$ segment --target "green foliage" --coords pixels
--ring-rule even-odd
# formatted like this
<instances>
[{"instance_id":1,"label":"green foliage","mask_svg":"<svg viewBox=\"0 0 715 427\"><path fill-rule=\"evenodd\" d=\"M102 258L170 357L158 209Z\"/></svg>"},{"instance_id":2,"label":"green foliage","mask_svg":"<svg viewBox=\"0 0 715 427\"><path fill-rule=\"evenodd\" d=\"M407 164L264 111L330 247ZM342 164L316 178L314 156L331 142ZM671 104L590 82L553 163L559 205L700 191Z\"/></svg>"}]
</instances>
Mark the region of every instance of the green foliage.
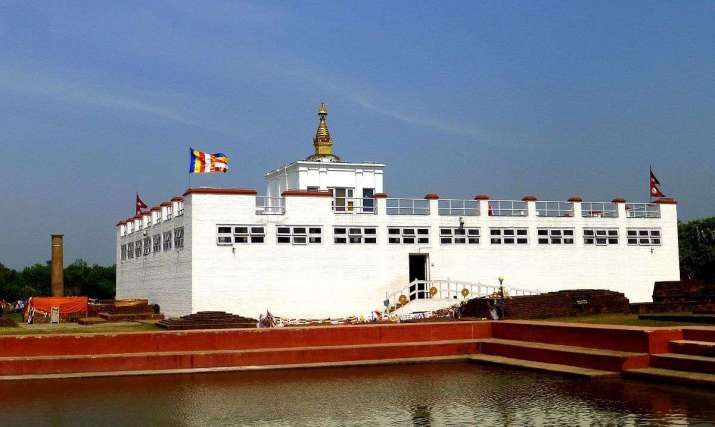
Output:
<instances>
[{"instance_id":1,"label":"green foliage","mask_svg":"<svg viewBox=\"0 0 715 427\"><path fill-rule=\"evenodd\" d=\"M115 266L88 265L84 260L78 259L64 269L64 281L65 295L81 295L93 298L107 299L114 298L115 292ZM8 268L0 263L0 298L10 302L19 299L25 299L32 296L47 296L51 295L50 264L36 264L25 268L19 272Z\"/></svg>"},{"instance_id":2,"label":"green foliage","mask_svg":"<svg viewBox=\"0 0 715 427\"><path fill-rule=\"evenodd\" d=\"M678 224L681 277L686 278L703 280L707 283L715 283L715 217L711 217Z\"/></svg>"}]
</instances>

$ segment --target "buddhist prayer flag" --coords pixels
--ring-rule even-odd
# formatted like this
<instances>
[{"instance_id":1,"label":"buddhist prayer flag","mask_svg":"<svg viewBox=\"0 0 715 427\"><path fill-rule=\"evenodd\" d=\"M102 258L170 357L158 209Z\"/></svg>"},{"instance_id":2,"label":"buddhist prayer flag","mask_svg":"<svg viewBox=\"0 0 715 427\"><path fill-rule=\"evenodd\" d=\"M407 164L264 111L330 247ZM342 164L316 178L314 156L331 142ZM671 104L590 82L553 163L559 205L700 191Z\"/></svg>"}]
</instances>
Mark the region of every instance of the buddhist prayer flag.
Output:
<instances>
[{"instance_id":1,"label":"buddhist prayer flag","mask_svg":"<svg viewBox=\"0 0 715 427\"><path fill-rule=\"evenodd\" d=\"M226 173L228 170L229 157L222 153L209 153L190 148L190 165L189 172L194 174L215 173Z\"/></svg>"},{"instance_id":2,"label":"buddhist prayer flag","mask_svg":"<svg viewBox=\"0 0 715 427\"><path fill-rule=\"evenodd\" d=\"M649 194L650 192L650 197L665 197L664 193L661 191L660 187L660 183L654 174L651 167L650 172L650 187Z\"/></svg>"},{"instance_id":3,"label":"buddhist prayer flag","mask_svg":"<svg viewBox=\"0 0 715 427\"><path fill-rule=\"evenodd\" d=\"M139 215L141 213L142 209L145 209L149 207L142 201L137 192L136 194L135 209L135 215Z\"/></svg>"}]
</instances>

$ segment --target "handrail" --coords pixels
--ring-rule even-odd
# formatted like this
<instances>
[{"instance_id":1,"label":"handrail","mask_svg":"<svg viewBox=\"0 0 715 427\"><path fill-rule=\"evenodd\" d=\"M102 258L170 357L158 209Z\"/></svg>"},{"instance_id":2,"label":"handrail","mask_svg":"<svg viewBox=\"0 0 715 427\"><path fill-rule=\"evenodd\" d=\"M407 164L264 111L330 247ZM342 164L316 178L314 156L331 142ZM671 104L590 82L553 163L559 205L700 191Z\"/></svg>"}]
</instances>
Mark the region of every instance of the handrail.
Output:
<instances>
[{"instance_id":1,"label":"handrail","mask_svg":"<svg viewBox=\"0 0 715 427\"><path fill-rule=\"evenodd\" d=\"M492 295L499 292L500 286L446 279L436 279L434 280L415 280L397 291L388 294L387 299L390 307L396 306L399 302L399 296L404 295L411 301L418 299L434 299L453 300L456 302L466 298L462 295L463 288L469 290L468 298L491 296ZM539 291L503 285L506 294L510 296L539 295ZM433 286L438 291L432 296L430 290Z\"/></svg>"},{"instance_id":2,"label":"handrail","mask_svg":"<svg viewBox=\"0 0 715 427\"><path fill-rule=\"evenodd\" d=\"M618 211L617 204L610 202L582 202L581 207L582 213L582 217L587 218L618 218Z\"/></svg>"},{"instance_id":3,"label":"handrail","mask_svg":"<svg viewBox=\"0 0 715 427\"><path fill-rule=\"evenodd\" d=\"M536 201L536 217L574 217L574 206L572 202L554 201Z\"/></svg>"},{"instance_id":4,"label":"handrail","mask_svg":"<svg viewBox=\"0 0 715 427\"><path fill-rule=\"evenodd\" d=\"M377 205L374 198L336 197L335 196L332 202L332 209L337 214L377 214Z\"/></svg>"},{"instance_id":5,"label":"handrail","mask_svg":"<svg viewBox=\"0 0 715 427\"><path fill-rule=\"evenodd\" d=\"M661 218L660 205L655 203L625 203L626 218Z\"/></svg>"},{"instance_id":6,"label":"handrail","mask_svg":"<svg viewBox=\"0 0 715 427\"><path fill-rule=\"evenodd\" d=\"M429 206L429 200L423 199L390 198L386 198L386 213L389 215L429 215L430 211Z\"/></svg>"},{"instance_id":7,"label":"handrail","mask_svg":"<svg viewBox=\"0 0 715 427\"><path fill-rule=\"evenodd\" d=\"M440 216L478 216L480 213L479 206L479 202L476 200L450 199L438 199L438 212Z\"/></svg>"},{"instance_id":8,"label":"handrail","mask_svg":"<svg viewBox=\"0 0 715 427\"><path fill-rule=\"evenodd\" d=\"M281 197L256 196L256 215L281 215L285 214L285 199Z\"/></svg>"},{"instance_id":9,"label":"handrail","mask_svg":"<svg viewBox=\"0 0 715 427\"><path fill-rule=\"evenodd\" d=\"M528 215L527 202L523 201L509 200L489 200L488 205L489 209L488 214L490 216L501 216L520 217L524 217Z\"/></svg>"}]
</instances>

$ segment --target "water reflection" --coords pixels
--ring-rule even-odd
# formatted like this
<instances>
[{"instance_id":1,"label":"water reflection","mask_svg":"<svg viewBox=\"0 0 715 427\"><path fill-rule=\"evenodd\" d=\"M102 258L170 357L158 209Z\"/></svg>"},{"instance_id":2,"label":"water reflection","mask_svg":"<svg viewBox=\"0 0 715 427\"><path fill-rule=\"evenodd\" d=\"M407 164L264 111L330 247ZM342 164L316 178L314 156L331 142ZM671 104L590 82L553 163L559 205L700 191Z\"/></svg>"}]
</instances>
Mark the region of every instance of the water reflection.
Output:
<instances>
[{"instance_id":1,"label":"water reflection","mask_svg":"<svg viewBox=\"0 0 715 427\"><path fill-rule=\"evenodd\" d=\"M334 426L361 425L381 426L504 425L522 426L559 425L710 425L715 422L715 392L709 390L671 387L621 380L591 382L532 372L456 363L442 364L329 369L269 371L192 375L107 378L0 383L1 420L3 425L213 425Z\"/></svg>"}]
</instances>

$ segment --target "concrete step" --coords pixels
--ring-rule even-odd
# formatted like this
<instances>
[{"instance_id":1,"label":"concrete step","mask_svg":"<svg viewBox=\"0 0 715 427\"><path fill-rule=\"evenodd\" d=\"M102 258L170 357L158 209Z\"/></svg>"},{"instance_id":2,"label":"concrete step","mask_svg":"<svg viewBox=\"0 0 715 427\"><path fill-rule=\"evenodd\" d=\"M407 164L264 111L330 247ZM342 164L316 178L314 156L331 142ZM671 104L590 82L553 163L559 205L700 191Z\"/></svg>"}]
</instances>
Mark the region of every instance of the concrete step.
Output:
<instances>
[{"instance_id":1,"label":"concrete step","mask_svg":"<svg viewBox=\"0 0 715 427\"><path fill-rule=\"evenodd\" d=\"M711 374L715 374L715 357L701 356L686 354L664 353L666 354L661 354L651 355L651 367L675 370L706 373Z\"/></svg>"},{"instance_id":2,"label":"concrete step","mask_svg":"<svg viewBox=\"0 0 715 427\"><path fill-rule=\"evenodd\" d=\"M668 384L672 384L697 385L702 386L715 387L715 375L711 374L684 371L650 367L651 368L631 369L622 372L623 377L641 380L645 380Z\"/></svg>"},{"instance_id":3,"label":"concrete step","mask_svg":"<svg viewBox=\"0 0 715 427\"><path fill-rule=\"evenodd\" d=\"M648 353L627 352L612 350L606 350L563 345L500 339L496 338L478 339L480 353L540 362L553 363L606 371L619 372L625 369L648 367Z\"/></svg>"},{"instance_id":4,"label":"concrete step","mask_svg":"<svg viewBox=\"0 0 715 427\"><path fill-rule=\"evenodd\" d=\"M672 340L669 344L670 352L673 353L693 355L715 357L715 342L691 340Z\"/></svg>"},{"instance_id":5,"label":"concrete step","mask_svg":"<svg viewBox=\"0 0 715 427\"><path fill-rule=\"evenodd\" d=\"M688 340L702 341L715 342L715 327L683 327L682 329L683 339Z\"/></svg>"},{"instance_id":6,"label":"concrete step","mask_svg":"<svg viewBox=\"0 0 715 427\"><path fill-rule=\"evenodd\" d=\"M484 354L475 354L468 357L469 361L475 363L499 365L527 369L537 370L590 379L598 379L615 378L619 377L619 373L610 371L585 368L562 364L539 362L501 356Z\"/></svg>"},{"instance_id":7,"label":"concrete step","mask_svg":"<svg viewBox=\"0 0 715 427\"><path fill-rule=\"evenodd\" d=\"M632 352L653 353L659 353L668 352L668 341L684 338L679 329L674 329L612 325L563 323L546 321L513 321L500 321L492 323L492 337L504 339L545 343Z\"/></svg>"},{"instance_id":8,"label":"concrete step","mask_svg":"<svg viewBox=\"0 0 715 427\"><path fill-rule=\"evenodd\" d=\"M288 365L298 365L371 360L458 356L464 358L478 350L476 340L462 340L355 345L277 348L241 350L185 351L52 356L12 357L0 357L0 379L24 375L59 374L74 374L86 372L130 371L159 371L183 369L204 369L226 367Z\"/></svg>"}]
</instances>

